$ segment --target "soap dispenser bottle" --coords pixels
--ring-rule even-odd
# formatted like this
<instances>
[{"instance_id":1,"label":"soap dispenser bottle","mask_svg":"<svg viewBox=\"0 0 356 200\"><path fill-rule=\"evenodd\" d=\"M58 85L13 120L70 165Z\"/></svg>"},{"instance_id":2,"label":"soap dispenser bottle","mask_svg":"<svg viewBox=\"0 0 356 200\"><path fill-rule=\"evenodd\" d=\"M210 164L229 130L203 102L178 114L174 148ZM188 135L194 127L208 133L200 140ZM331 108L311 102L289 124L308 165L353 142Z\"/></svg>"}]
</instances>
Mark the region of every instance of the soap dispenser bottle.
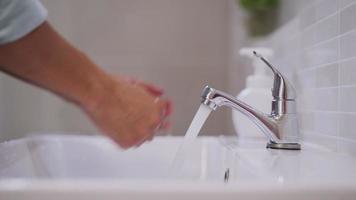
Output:
<instances>
[{"instance_id":1,"label":"soap dispenser bottle","mask_svg":"<svg viewBox=\"0 0 356 200\"><path fill-rule=\"evenodd\" d=\"M247 77L246 82L246 88L241 91L237 96L237 98L245 102L251 106L267 114L271 109L271 105L270 103L272 99L271 95L272 81L273 80L268 73L267 69L262 62L250 52L256 51L268 58L271 58L273 55L273 51L269 48L260 48L244 48L240 49L239 54L242 56L247 56L252 60L252 64L254 68L253 74ZM232 117L235 130L239 137L246 138L264 138L260 131L252 121L247 119L244 115L236 111L232 111Z\"/></svg>"}]
</instances>

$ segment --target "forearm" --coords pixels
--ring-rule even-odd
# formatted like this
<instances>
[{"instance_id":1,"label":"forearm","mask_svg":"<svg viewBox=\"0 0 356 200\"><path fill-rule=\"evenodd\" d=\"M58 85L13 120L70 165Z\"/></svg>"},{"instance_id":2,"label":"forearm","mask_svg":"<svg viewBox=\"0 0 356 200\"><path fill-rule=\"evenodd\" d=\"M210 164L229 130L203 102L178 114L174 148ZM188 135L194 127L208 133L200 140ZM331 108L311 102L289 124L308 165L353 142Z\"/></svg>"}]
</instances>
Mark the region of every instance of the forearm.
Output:
<instances>
[{"instance_id":1,"label":"forearm","mask_svg":"<svg viewBox=\"0 0 356 200\"><path fill-rule=\"evenodd\" d=\"M73 47L55 32L46 22L26 36L12 43L0 46L0 70L36 85L49 90L73 102L81 104L88 101L93 97L97 96L97 92L101 90L110 79L108 75L99 68L82 53Z\"/></svg>"},{"instance_id":2,"label":"forearm","mask_svg":"<svg viewBox=\"0 0 356 200\"><path fill-rule=\"evenodd\" d=\"M80 105L101 131L109 136L121 146L124 148L142 144L145 140L151 139L158 128L165 128L168 123L163 120L170 115L170 102L159 97L164 93L152 86L141 83L132 84L131 82L114 78L107 74L93 63L82 53L74 48L62 38L45 22L28 35L14 42L0 46L0 70L21 79L49 90L71 101Z\"/></svg>"}]
</instances>

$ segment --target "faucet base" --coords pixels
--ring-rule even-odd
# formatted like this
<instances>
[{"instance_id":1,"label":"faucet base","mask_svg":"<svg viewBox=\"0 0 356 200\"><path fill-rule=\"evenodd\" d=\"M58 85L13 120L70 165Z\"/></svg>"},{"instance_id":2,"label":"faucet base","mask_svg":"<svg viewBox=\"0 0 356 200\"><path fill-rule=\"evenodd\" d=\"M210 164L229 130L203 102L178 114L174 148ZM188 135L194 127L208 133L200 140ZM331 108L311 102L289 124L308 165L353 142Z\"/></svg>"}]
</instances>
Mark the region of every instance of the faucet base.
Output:
<instances>
[{"instance_id":1,"label":"faucet base","mask_svg":"<svg viewBox=\"0 0 356 200\"><path fill-rule=\"evenodd\" d=\"M279 143L271 142L272 141L268 142L266 148L276 149L289 150L301 150L301 145L298 143Z\"/></svg>"}]
</instances>

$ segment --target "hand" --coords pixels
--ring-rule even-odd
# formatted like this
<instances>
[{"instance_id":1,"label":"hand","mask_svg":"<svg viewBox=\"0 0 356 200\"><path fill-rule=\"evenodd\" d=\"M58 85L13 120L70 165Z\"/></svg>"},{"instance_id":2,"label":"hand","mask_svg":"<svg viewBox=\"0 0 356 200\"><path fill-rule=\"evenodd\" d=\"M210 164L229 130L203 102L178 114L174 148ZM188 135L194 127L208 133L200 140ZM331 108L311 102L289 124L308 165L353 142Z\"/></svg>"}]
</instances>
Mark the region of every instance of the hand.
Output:
<instances>
[{"instance_id":1,"label":"hand","mask_svg":"<svg viewBox=\"0 0 356 200\"><path fill-rule=\"evenodd\" d=\"M159 129L164 129L169 127L169 122L165 121L171 113L171 105L170 101L161 99L163 91L152 85L137 81L127 80L120 78L109 78L106 85L103 90L98 93L95 97L86 104L84 104L84 109L92 119L97 126L123 148L127 148L140 145L144 142L153 138L155 132Z\"/></svg>"},{"instance_id":2,"label":"hand","mask_svg":"<svg viewBox=\"0 0 356 200\"><path fill-rule=\"evenodd\" d=\"M140 81L140 80L130 77L121 77L123 78L118 77L119 80L125 80L130 83L134 85L139 85L143 87L148 92L152 95L156 97L161 98L164 94L164 90L152 84ZM164 111L165 112L164 116L168 117L172 114L173 110L173 106L171 101L167 99L166 100L166 107ZM162 121L159 127L160 130L168 130L171 128L171 124L169 121L165 120L166 121ZM152 137L148 140L150 140L154 137Z\"/></svg>"}]
</instances>

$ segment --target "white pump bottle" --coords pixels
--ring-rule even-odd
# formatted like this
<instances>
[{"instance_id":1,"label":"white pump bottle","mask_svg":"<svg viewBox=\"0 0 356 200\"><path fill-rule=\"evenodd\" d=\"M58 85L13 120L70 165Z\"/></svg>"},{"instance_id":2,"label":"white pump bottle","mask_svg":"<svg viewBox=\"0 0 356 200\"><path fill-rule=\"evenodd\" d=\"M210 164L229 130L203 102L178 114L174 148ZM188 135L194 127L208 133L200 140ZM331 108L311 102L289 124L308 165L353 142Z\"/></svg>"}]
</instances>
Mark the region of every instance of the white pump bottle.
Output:
<instances>
[{"instance_id":1,"label":"white pump bottle","mask_svg":"<svg viewBox=\"0 0 356 200\"><path fill-rule=\"evenodd\" d=\"M271 102L272 98L271 91L273 79L267 72L268 68L257 58L253 54L254 49L265 57L270 58L273 56L273 51L269 48L265 48L259 47L257 48L244 48L240 49L239 54L242 56L246 56L252 59L252 64L254 68L254 73L246 78L246 88L241 91L238 95L237 98L248 104L253 107L265 113L269 114L271 107ZM264 136L257 127L251 120L248 120L246 116L237 111L233 110L232 115L233 122L235 130L239 137L246 138L264 138Z\"/></svg>"}]
</instances>

